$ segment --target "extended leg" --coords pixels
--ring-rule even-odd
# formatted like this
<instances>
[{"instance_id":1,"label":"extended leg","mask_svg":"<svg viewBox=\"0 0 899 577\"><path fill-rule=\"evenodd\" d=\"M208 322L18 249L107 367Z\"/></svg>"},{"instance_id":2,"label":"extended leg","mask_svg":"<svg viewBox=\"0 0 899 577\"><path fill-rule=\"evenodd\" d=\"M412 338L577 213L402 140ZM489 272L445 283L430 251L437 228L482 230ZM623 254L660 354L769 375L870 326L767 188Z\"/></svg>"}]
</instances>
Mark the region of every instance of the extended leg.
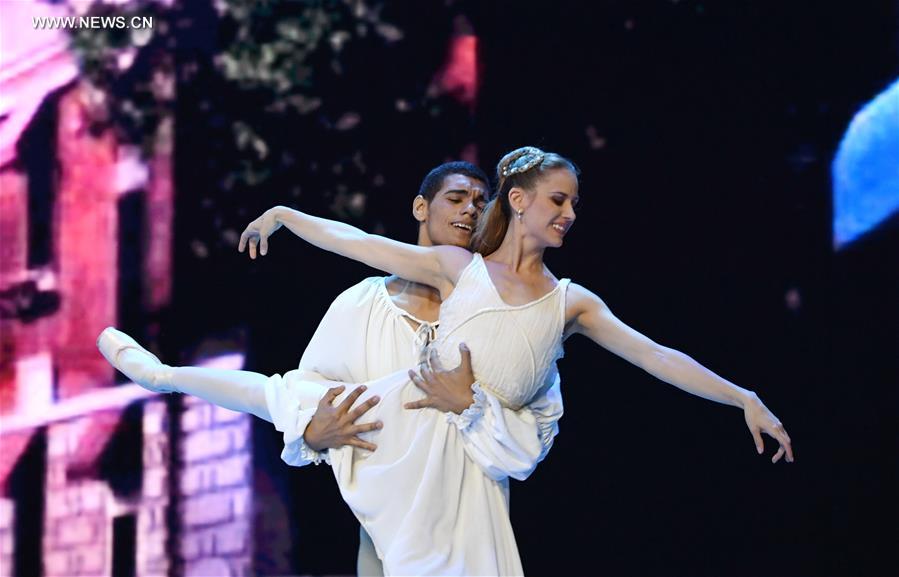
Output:
<instances>
[{"instance_id":1,"label":"extended leg","mask_svg":"<svg viewBox=\"0 0 899 577\"><path fill-rule=\"evenodd\" d=\"M171 367L162 363L156 356L148 352L129 336L109 326L100 334L97 344L104 357L115 367L136 383L148 389L161 393L176 392L193 395L228 409L253 414L268 421L272 421L265 397L264 386L269 377L255 372L197 367Z\"/></svg>"}]
</instances>

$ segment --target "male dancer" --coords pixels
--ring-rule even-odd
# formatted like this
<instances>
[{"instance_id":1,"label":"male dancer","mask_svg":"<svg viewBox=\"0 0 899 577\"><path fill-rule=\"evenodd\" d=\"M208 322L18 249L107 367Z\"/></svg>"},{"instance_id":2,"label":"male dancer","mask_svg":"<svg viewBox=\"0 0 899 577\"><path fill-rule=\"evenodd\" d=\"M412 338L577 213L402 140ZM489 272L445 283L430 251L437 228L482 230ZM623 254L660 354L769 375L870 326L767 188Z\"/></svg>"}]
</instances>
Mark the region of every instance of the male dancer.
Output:
<instances>
[{"instance_id":1,"label":"male dancer","mask_svg":"<svg viewBox=\"0 0 899 577\"><path fill-rule=\"evenodd\" d=\"M332 304L306 348L296 376L300 381L340 381L346 383L366 382L422 362L421 353L433 336L441 302L438 291L430 287L392 276L368 278L341 294ZM492 478L526 478L547 453L558 430L557 422L563 411L558 379L551 389L521 410L487 415L478 454L472 456ZM419 223L417 244L425 246L446 244L467 247L476 221L489 195L486 175L471 163L453 162L437 166L424 179L412 207L413 216ZM378 424L355 425L354 421L376 403L376 399L349 410L365 387L359 386L336 408L331 403L345 388L332 387L319 402L320 391L309 390L300 402L301 412L311 413L303 438L295 441L296 453L284 458L296 466L328 458L324 450L347 445L374 450L375 446L358 437ZM467 351L463 351L461 365L453 370L423 370L420 385L428 395L409 409L432 407L445 412L461 413L472 404L474 379ZM381 564L365 531L360 529L359 575L383 575ZM486 423L514 431L512 438L522 438L519 446L499 445ZM295 430L296 415L290 415L294 422L273 421L279 430ZM269 406L283 406L282 399L269 398ZM290 396L305 386L296 381ZM285 454L290 448L292 439L286 438Z\"/></svg>"},{"instance_id":2,"label":"male dancer","mask_svg":"<svg viewBox=\"0 0 899 577\"><path fill-rule=\"evenodd\" d=\"M329 381L360 384L421 363L423 349L433 337L441 299L435 289L393 276L369 278L345 291L334 301L311 340L297 370L271 378L245 371L223 371L189 367L171 368L159 364L127 341L128 337L108 328L97 342L107 359L139 384L158 390L188 393L232 409L252 413L271 422L286 435L282 459L297 466L328 459L325 450L348 445L375 451L377 447L364 440L364 433L380 427L382 423L354 424L377 401L376 397L350 410L365 386L357 387L337 408L331 403L346 388L343 384L324 390ZM473 443L468 455L493 479L526 478L543 458L552 444L562 412L559 379L522 410L503 409L489 398L482 415L468 430ZM470 163L454 162L438 166L426 176L413 203L413 217L419 222L418 243L425 246L448 244L467 247L476 221L487 197L487 176ZM411 410L428 407L459 415L472 405L474 380L467 351L462 352L462 365L449 371L424 369L418 383L427 397L407 407ZM360 532L359 575L382 575L381 564L365 531ZM117 338L125 344L112 345Z\"/></svg>"}]
</instances>

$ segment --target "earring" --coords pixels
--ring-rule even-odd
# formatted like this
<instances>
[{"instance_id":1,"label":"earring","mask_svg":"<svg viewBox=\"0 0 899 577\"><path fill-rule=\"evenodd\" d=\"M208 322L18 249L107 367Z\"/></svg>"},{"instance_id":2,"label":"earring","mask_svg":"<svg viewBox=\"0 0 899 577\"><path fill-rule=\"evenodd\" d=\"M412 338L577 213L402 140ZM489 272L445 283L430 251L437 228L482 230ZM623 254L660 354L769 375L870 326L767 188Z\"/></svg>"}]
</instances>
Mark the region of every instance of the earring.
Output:
<instances>
[{"instance_id":1,"label":"earring","mask_svg":"<svg viewBox=\"0 0 899 577\"><path fill-rule=\"evenodd\" d=\"M522 220L523 212L524 212L523 209L518 209L517 212L517 216L520 222L521 218Z\"/></svg>"}]
</instances>

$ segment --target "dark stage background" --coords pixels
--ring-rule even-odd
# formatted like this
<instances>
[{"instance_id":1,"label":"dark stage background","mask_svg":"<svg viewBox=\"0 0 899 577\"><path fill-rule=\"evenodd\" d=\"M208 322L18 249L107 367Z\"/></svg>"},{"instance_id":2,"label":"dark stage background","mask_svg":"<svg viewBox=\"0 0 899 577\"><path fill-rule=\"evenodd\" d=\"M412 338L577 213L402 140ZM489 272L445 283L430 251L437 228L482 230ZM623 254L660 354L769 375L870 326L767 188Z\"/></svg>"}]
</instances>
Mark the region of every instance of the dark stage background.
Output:
<instances>
[{"instance_id":1,"label":"dark stage background","mask_svg":"<svg viewBox=\"0 0 899 577\"><path fill-rule=\"evenodd\" d=\"M796 463L769 463L776 443L766 436L766 457L758 457L740 411L683 394L577 336L568 341L561 367L566 410L554 448L528 481L512 483L511 512L525 569L531 575L894 575L899 573L899 511L897 507L897 230L895 218L838 252L833 248L830 164L854 113L899 76L899 4L892 2L647 2L385 2L380 16L404 32L398 41L348 44L341 74L315 78L324 103L318 120L266 127L271 146L290 155L296 170L281 173L260 186L220 185L240 159L222 145L230 131L226 120L257 104L221 88L209 70L210 52L233 31L216 26L215 11L204 1L181 8L196 24L181 35L172 53L179 72L175 109L175 263L173 304L154 318L135 320L133 329L150 326L168 362L188 361L213 338L245 343L248 369L268 374L292 369L330 302L338 293L374 271L311 248L282 230L272 240L269 256L253 262L236 251L236 232L274 203L330 215L395 238L414 241L411 201L427 169L464 152L490 172L502 153L527 144L571 157L582 169L579 217L563 248L547 255L557 277L570 277L599 294L622 320L661 343L683 351L726 378L755 391L784 423L794 442ZM278 460L281 438L267 423L254 423L258 487L268 484L287 501L294 568L300 574L354 573L358 529L326 466L291 469ZM477 37L479 91L473 101L444 96L417 100L447 58L447 47L461 34Z\"/></svg>"}]
</instances>

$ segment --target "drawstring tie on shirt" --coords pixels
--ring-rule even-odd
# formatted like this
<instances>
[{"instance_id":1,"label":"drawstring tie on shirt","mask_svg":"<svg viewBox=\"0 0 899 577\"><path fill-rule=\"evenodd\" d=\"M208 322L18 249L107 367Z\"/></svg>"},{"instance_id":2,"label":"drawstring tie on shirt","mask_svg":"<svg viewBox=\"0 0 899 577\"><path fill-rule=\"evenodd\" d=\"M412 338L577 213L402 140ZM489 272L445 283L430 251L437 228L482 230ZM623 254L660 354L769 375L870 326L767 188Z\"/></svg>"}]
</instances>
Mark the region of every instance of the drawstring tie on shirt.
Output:
<instances>
[{"instance_id":1,"label":"drawstring tie on shirt","mask_svg":"<svg viewBox=\"0 0 899 577\"><path fill-rule=\"evenodd\" d=\"M413 347L413 356L417 356L419 363L427 361L427 354L428 346L436 339L438 322L430 323L421 320L417 329L416 329L412 345Z\"/></svg>"}]
</instances>

